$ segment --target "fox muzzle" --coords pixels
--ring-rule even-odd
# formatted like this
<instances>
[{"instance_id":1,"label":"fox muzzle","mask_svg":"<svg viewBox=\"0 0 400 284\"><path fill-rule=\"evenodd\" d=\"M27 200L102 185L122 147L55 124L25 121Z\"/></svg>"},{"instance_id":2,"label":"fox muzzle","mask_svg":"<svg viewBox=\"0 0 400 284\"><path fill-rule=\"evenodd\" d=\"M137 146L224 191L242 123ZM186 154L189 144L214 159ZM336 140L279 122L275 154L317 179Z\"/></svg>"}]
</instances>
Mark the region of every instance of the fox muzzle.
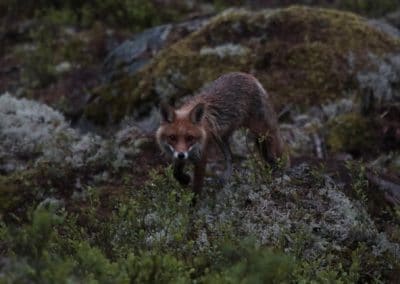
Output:
<instances>
[{"instance_id":1,"label":"fox muzzle","mask_svg":"<svg viewBox=\"0 0 400 284\"><path fill-rule=\"evenodd\" d=\"M174 159L183 160L189 159L188 158L188 152L180 152L174 151Z\"/></svg>"}]
</instances>

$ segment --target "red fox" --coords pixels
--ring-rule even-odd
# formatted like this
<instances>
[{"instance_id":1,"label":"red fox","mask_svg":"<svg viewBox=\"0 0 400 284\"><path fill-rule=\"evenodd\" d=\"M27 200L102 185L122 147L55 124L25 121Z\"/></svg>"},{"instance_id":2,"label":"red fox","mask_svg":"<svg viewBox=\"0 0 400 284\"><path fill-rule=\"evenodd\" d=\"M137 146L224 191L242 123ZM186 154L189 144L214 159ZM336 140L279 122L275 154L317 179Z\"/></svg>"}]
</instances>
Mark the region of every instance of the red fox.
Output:
<instances>
[{"instance_id":1,"label":"red fox","mask_svg":"<svg viewBox=\"0 0 400 284\"><path fill-rule=\"evenodd\" d=\"M233 132L241 127L247 127L256 137L256 144L263 158L269 163L274 163L285 153L284 144L280 132L276 115L268 95L258 80L250 74L235 72L221 76L198 94L188 100L178 109L174 109L170 106L162 103L160 106L161 122L156 134L156 138L161 150L173 158L173 175L182 184L188 185L191 177L183 172L186 161L194 162L193 191L198 195L202 189L209 148L212 143L218 145L225 158L226 166L222 179L226 181L232 174L232 155L229 144L229 139Z\"/></svg>"}]
</instances>

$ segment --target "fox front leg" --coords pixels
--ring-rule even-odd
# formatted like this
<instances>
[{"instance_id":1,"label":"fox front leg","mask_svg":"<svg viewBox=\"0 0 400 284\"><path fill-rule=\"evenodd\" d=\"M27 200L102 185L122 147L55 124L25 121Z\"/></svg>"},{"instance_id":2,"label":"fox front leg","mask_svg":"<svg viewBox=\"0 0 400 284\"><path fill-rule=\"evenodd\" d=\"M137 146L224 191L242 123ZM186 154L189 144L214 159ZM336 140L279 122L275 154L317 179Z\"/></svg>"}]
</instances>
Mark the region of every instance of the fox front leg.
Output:
<instances>
[{"instance_id":1,"label":"fox front leg","mask_svg":"<svg viewBox=\"0 0 400 284\"><path fill-rule=\"evenodd\" d=\"M177 161L178 162L174 162L173 167L173 174L175 178L180 184L184 185L188 185L190 181L190 177L188 174L184 173L184 168L185 164L186 163Z\"/></svg>"},{"instance_id":2,"label":"fox front leg","mask_svg":"<svg viewBox=\"0 0 400 284\"><path fill-rule=\"evenodd\" d=\"M201 192L203 186L205 173L207 161L207 158L205 154L204 153L200 160L195 163L194 166L194 170L193 189L195 195L199 195Z\"/></svg>"}]
</instances>

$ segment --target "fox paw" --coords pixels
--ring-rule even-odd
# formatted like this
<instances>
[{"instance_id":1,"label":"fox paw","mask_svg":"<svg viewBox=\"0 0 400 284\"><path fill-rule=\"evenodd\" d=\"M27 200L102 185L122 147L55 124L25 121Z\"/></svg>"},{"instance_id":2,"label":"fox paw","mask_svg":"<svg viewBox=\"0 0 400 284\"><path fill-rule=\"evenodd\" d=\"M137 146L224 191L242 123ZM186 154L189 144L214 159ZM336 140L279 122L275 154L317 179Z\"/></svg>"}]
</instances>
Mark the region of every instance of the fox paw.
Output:
<instances>
[{"instance_id":1,"label":"fox paw","mask_svg":"<svg viewBox=\"0 0 400 284\"><path fill-rule=\"evenodd\" d=\"M189 184L191 179L189 175L187 174L182 174L180 175L176 175L175 177L181 185L187 185Z\"/></svg>"}]
</instances>

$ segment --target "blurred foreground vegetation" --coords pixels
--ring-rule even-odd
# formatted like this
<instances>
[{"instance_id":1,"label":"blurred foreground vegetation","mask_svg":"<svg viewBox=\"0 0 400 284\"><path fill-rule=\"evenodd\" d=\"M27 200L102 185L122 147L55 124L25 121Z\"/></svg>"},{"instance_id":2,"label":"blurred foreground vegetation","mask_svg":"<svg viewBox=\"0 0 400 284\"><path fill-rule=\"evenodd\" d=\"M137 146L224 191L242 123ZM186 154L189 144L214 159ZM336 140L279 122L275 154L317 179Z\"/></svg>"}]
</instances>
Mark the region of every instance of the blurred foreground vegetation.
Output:
<instances>
[{"instance_id":1,"label":"blurred foreground vegetation","mask_svg":"<svg viewBox=\"0 0 400 284\"><path fill-rule=\"evenodd\" d=\"M136 177L124 174L125 185L121 185L117 195L105 187L87 187L67 203L51 197L35 201L26 211L2 219L0 227L0 283L211 283L362 283L375 281L379 283L385 279L394 279L400 268L396 256L371 250L367 235L353 235L354 241L346 247L338 247L334 241L327 243L316 240L312 235L319 232L311 232L306 226L285 232L273 246L262 245L247 232L239 231L236 222L243 222L232 217L213 228L206 216L198 212L224 206L227 213L230 206L236 207L234 199L223 205L206 198L206 207L190 207L192 193L178 185L172 177L172 170L168 167L165 173L151 173L150 179L142 187L131 187L128 181ZM253 173L244 180L242 176L236 178L242 185L249 182L254 189L272 182L270 169L260 170L258 161L250 161L248 165ZM315 168L308 181L296 180L292 183L312 182L311 186L323 186L324 179L322 171ZM354 186L361 186L358 192L364 196L363 201L368 202L362 183L365 182L362 172L355 168L359 176ZM301 215L308 210L301 205L296 212ZM277 194L284 189L279 187L271 190ZM325 246L321 255L316 244ZM205 229L209 237L201 237ZM291 198L299 198L294 192Z\"/></svg>"}]
</instances>

